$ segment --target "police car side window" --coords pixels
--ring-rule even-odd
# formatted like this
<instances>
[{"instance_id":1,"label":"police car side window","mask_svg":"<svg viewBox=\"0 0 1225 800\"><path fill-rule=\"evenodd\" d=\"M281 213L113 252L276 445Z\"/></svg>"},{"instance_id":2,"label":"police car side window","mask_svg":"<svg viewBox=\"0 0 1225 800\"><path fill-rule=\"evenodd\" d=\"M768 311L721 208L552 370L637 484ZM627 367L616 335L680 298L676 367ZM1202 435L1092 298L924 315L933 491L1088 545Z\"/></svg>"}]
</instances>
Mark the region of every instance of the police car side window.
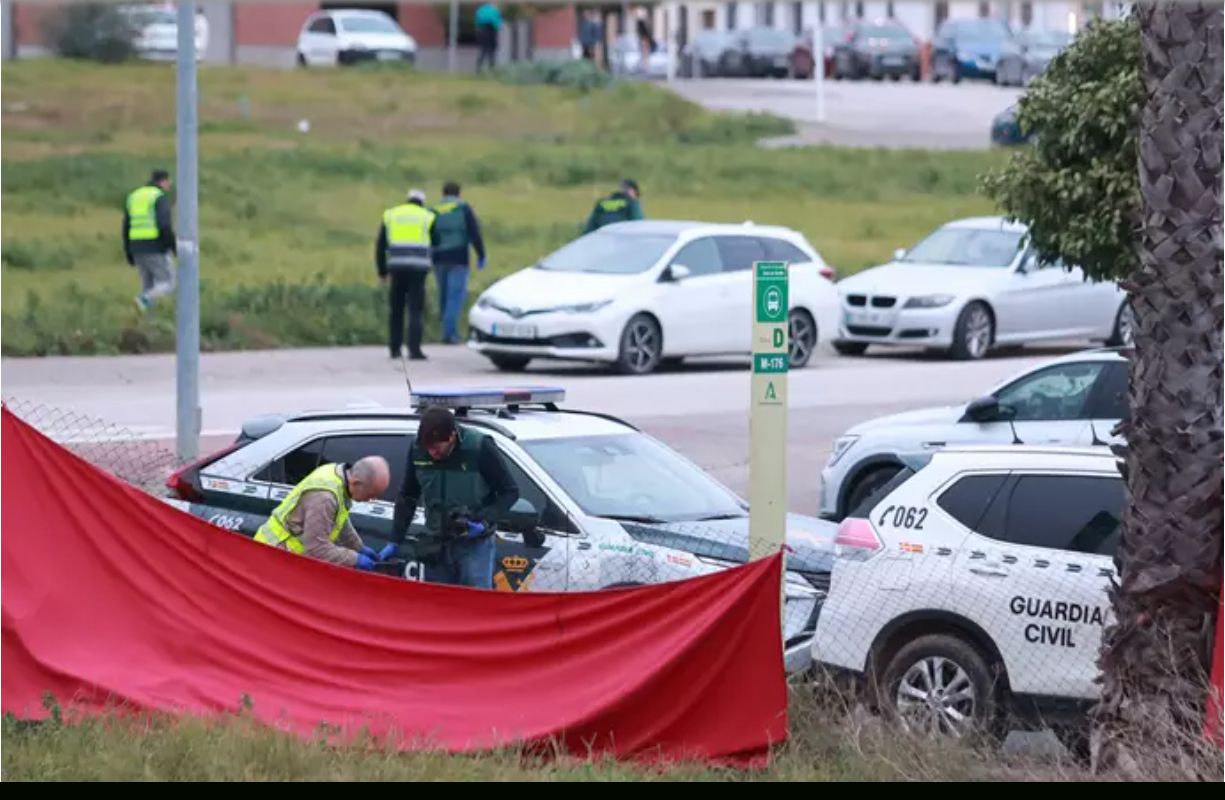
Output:
<instances>
[{"instance_id":1,"label":"police car side window","mask_svg":"<svg viewBox=\"0 0 1225 800\"><path fill-rule=\"evenodd\" d=\"M325 439L319 438L311 441L299 447L282 457L271 462L252 477L255 480L278 484L295 485L303 479L320 464Z\"/></svg>"},{"instance_id":2,"label":"police car side window","mask_svg":"<svg viewBox=\"0 0 1225 800\"><path fill-rule=\"evenodd\" d=\"M1000 391L997 396L1000 404L1017 410L1016 421L1045 421L1087 419L1088 403L1091 392L1103 365L1099 363L1072 363L1052 367L1021 379Z\"/></svg>"},{"instance_id":3,"label":"police car side window","mask_svg":"<svg viewBox=\"0 0 1225 800\"><path fill-rule=\"evenodd\" d=\"M963 477L943 492L936 503L947 513L968 529L979 532L981 523L992 503L1007 479L1008 474L994 474L990 475L971 475Z\"/></svg>"},{"instance_id":4,"label":"police car side window","mask_svg":"<svg viewBox=\"0 0 1225 800\"><path fill-rule=\"evenodd\" d=\"M1014 544L1090 554L1113 555L1118 539L1118 530L1125 502L1123 481L1118 478L1060 475L1020 475L1007 491L1008 500L1001 538Z\"/></svg>"},{"instance_id":5,"label":"police car side window","mask_svg":"<svg viewBox=\"0 0 1225 800\"><path fill-rule=\"evenodd\" d=\"M381 456L387 460L390 470L390 479L387 490L379 498L384 501L394 502L402 483L407 456L409 436L393 434L371 435L360 435L335 436L327 438L324 445L322 462L345 463L351 464L362 458L369 456Z\"/></svg>"},{"instance_id":6,"label":"police car side window","mask_svg":"<svg viewBox=\"0 0 1225 800\"><path fill-rule=\"evenodd\" d=\"M765 249L757 238L748 236L720 236L718 240L718 247L722 258L723 272L732 272L750 270L756 261L766 260Z\"/></svg>"},{"instance_id":7,"label":"police car side window","mask_svg":"<svg viewBox=\"0 0 1225 800\"><path fill-rule=\"evenodd\" d=\"M708 236L690 242L683 247L672 260L672 263L682 265L688 268L693 277L720 273L722 269L722 260L719 249L714 240Z\"/></svg>"},{"instance_id":8,"label":"police car side window","mask_svg":"<svg viewBox=\"0 0 1225 800\"><path fill-rule=\"evenodd\" d=\"M1089 402L1088 417L1095 419L1122 419L1126 414L1129 402L1128 391L1128 366L1123 363L1107 364L1095 383Z\"/></svg>"},{"instance_id":9,"label":"police car side window","mask_svg":"<svg viewBox=\"0 0 1225 800\"><path fill-rule=\"evenodd\" d=\"M504 460L519 491L520 499L530 502L540 515L540 525L546 529L558 532L575 532L575 528L568 517L551 501L546 493L510 458L504 456Z\"/></svg>"}]
</instances>

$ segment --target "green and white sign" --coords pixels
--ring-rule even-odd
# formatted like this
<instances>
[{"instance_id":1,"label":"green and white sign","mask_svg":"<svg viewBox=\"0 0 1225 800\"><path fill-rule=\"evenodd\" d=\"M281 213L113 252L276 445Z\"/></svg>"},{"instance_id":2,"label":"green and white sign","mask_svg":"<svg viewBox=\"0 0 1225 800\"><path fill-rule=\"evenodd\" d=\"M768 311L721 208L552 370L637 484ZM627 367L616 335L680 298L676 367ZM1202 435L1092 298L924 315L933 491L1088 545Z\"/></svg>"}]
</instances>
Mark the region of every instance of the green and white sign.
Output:
<instances>
[{"instance_id":1,"label":"green and white sign","mask_svg":"<svg viewBox=\"0 0 1225 800\"><path fill-rule=\"evenodd\" d=\"M752 359L750 428L750 557L763 557L777 552L785 542L786 510L786 436L787 376L789 364L788 314L789 310L788 267L785 262L757 262L754 266L754 314L752 322Z\"/></svg>"}]
</instances>

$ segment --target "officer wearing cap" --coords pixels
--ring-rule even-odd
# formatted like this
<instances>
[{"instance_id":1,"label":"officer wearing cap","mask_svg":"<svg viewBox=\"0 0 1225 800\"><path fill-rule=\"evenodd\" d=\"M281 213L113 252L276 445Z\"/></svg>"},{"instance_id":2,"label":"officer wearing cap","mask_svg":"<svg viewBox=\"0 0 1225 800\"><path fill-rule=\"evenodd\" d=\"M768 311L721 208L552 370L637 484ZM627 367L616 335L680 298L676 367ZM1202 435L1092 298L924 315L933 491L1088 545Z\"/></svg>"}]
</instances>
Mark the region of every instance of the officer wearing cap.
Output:
<instances>
[{"instance_id":1,"label":"officer wearing cap","mask_svg":"<svg viewBox=\"0 0 1225 800\"><path fill-rule=\"evenodd\" d=\"M432 249L437 243L434 212L425 207L426 197L424 190L414 188L408 192L406 203L387 209L384 213L376 244L376 265L380 281L387 286L389 282L390 319L389 346L391 358L400 358L404 332L404 308L408 306L408 345L410 358L423 361L426 357L421 348L425 286L426 279L432 268Z\"/></svg>"},{"instance_id":2,"label":"officer wearing cap","mask_svg":"<svg viewBox=\"0 0 1225 800\"><path fill-rule=\"evenodd\" d=\"M644 216L639 198L640 193L637 181L627 178L621 182L619 189L596 203L584 227L584 233L589 233L609 224L633 220L642 220Z\"/></svg>"}]
</instances>

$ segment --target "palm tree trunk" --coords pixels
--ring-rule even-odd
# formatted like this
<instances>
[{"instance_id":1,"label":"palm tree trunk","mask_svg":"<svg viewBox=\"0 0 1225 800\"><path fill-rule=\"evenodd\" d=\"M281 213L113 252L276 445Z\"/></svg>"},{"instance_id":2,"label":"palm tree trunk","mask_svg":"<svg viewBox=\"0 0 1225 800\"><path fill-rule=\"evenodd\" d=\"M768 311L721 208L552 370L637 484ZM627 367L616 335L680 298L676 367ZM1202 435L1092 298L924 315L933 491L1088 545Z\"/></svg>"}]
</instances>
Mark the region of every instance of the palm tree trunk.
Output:
<instances>
[{"instance_id":1,"label":"palm tree trunk","mask_svg":"<svg viewBox=\"0 0 1225 800\"><path fill-rule=\"evenodd\" d=\"M1128 445L1124 464L1130 499L1116 560L1121 581L1110 593L1116 621L1106 632L1100 661L1104 680L1092 744L1097 767L1139 770L1145 759L1179 741L1182 752L1202 728L1211 645L1222 574L1222 73L1222 5L1147 2L1136 6L1142 36L1146 101L1142 111L1139 150L1141 206L1138 235L1139 268L1128 284L1137 320L1135 351L1130 365L1130 415L1122 426Z\"/></svg>"}]
</instances>

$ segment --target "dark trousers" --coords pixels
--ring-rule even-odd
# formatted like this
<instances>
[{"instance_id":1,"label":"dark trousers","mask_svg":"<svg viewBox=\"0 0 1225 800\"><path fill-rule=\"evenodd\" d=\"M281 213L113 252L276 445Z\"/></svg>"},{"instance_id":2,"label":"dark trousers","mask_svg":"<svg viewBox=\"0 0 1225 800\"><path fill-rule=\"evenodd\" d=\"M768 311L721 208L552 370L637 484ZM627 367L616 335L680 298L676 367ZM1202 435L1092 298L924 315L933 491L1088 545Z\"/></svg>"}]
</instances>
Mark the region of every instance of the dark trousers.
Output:
<instances>
[{"instance_id":1,"label":"dark trousers","mask_svg":"<svg viewBox=\"0 0 1225 800\"><path fill-rule=\"evenodd\" d=\"M391 283L389 295L390 305L390 316L389 347L393 357L399 356L404 336L404 310L407 303L409 316L408 325L408 346L411 355L421 352L423 321L425 283L429 273L425 271L399 271L391 273Z\"/></svg>"},{"instance_id":2,"label":"dark trousers","mask_svg":"<svg viewBox=\"0 0 1225 800\"><path fill-rule=\"evenodd\" d=\"M491 26L481 24L476 31L476 36L479 48L479 54L477 64L477 72L482 71L482 67L486 65L491 69L495 66L498 43L498 31Z\"/></svg>"}]
</instances>

